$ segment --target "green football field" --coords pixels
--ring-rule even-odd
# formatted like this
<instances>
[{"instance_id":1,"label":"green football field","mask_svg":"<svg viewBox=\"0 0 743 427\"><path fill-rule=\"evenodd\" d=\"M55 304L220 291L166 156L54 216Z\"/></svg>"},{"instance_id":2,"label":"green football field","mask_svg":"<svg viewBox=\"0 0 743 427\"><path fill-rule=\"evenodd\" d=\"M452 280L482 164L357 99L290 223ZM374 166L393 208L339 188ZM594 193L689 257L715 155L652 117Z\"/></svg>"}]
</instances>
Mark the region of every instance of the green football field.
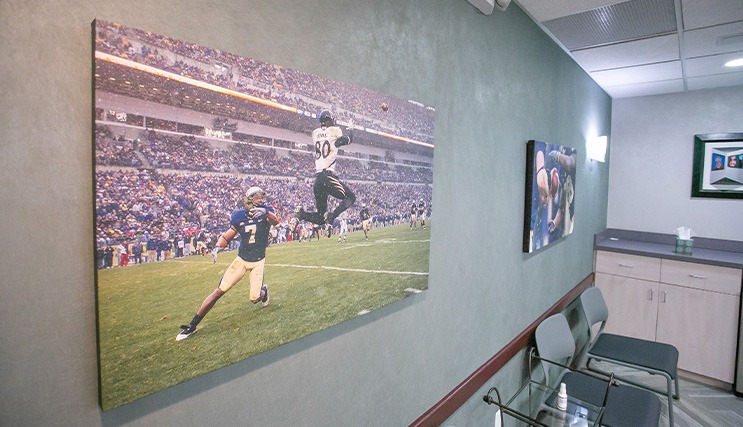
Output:
<instances>
[{"instance_id":1,"label":"green football field","mask_svg":"<svg viewBox=\"0 0 743 427\"><path fill-rule=\"evenodd\" d=\"M197 332L185 341L175 342L180 325L188 323L207 295L215 289L225 270L236 255L236 251L221 252L215 265L210 256L197 256L98 271L98 325L102 409L107 410L227 365L266 351L376 309L427 288L428 278L430 228L411 230L407 224L371 230L369 240L365 240L362 231L350 233L346 243L338 243L337 236L302 243L290 242L270 246L267 251L265 281L270 290L270 304L266 307L248 302L249 286L247 276L220 299L200 324Z\"/></svg>"}]
</instances>

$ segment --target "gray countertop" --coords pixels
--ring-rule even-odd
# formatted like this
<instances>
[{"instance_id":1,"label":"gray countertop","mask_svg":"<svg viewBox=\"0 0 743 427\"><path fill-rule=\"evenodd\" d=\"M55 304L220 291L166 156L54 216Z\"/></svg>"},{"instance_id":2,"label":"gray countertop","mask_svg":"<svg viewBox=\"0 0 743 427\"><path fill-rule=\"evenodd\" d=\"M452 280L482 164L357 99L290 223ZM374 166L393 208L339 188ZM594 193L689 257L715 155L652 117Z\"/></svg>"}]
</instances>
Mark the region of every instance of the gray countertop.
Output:
<instances>
[{"instance_id":1,"label":"gray countertop","mask_svg":"<svg viewBox=\"0 0 743 427\"><path fill-rule=\"evenodd\" d=\"M693 237L693 255L683 255L675 253L675 235L616 229L607 229L594 236L594 249L667 259L719 266L743 269L743 242L699 237Z\"/></svg>"}]
</instances>

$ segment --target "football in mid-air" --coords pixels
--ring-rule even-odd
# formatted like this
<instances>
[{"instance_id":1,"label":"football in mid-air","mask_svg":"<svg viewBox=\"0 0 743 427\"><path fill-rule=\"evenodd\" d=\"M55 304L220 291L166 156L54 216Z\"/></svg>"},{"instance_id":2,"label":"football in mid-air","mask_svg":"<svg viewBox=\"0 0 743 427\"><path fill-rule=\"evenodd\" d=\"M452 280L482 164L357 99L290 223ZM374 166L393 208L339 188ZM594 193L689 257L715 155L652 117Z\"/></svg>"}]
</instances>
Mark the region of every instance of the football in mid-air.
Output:
<instances>
[{"instance_id":1,"label":"football in mid-air","mask_svg":"<svg viewBox=\"0 0 743 427\"><path fill-rule=\"evenodd\" d=\"M382 103L381 105L381 109L386 112L386 110L387 112L389 107L387 103Z\"/></svg>"}]
</instances>

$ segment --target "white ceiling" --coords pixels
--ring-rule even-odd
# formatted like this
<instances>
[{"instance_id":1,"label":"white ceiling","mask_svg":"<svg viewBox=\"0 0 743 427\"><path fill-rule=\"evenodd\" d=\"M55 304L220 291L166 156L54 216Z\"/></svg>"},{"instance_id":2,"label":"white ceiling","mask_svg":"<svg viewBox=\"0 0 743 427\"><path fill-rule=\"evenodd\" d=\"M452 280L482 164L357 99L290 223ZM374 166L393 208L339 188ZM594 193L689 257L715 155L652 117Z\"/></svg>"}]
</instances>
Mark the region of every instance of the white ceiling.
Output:
<instances>
[{"instance_id":1,"label":"white ceiling","mask_svg":"<svg viewBox=\"0 0 743 427\"><path fill-rule=\"evenodd\" d=\"M732 68L723 66L729 60L743 57L743 0L513 0L555 40L613 98L633 97L711 88L743 85L743 67Z\"/></svg>"}]
</instances>

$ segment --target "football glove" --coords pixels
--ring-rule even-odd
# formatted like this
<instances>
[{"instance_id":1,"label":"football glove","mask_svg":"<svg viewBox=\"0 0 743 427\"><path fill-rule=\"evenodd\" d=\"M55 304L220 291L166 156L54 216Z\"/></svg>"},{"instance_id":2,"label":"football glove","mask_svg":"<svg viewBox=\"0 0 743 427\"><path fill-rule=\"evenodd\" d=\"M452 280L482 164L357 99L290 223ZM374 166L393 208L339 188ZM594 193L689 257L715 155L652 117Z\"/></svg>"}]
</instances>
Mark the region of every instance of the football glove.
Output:
<instances>
[{"instance_id":1,"label":"football glove","mask_svg":"<svg viewBox=\"0 0 743 427\"><path fill-rule=\"evenodd\" d=\"M265 208L259 207L254 207L250 209L248 213L251 219L256 220L266 216L267 212Z\"/></svg>"}]
</instances>

